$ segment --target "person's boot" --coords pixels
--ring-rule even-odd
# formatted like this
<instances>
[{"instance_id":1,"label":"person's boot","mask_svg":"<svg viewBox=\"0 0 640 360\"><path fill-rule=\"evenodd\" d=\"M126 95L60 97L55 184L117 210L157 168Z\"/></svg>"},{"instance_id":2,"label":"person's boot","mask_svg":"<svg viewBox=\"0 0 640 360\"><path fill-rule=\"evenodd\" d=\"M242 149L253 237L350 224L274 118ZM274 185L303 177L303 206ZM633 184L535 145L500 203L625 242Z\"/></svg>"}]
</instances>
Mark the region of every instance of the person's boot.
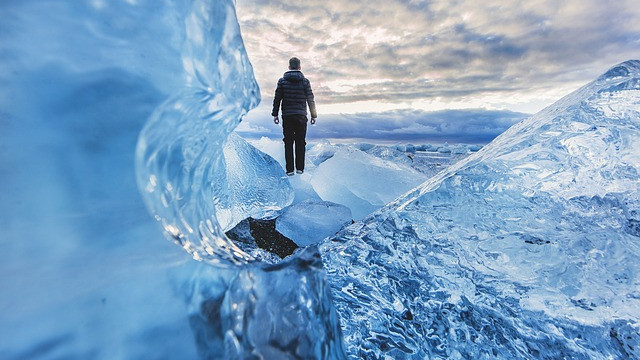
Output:
<instances>
[{"instance_id":1,"label":"person's boot","mask_svg":"<svg viewBox=\"0 0 640 360\"><path fill-rule=\"evenodd\" d=\"M295 174L292 170L292 172L287 172L286 175L289 176L293 176Z\"/></svg>"},{"instance_id":2,"label":"person's boot","mask_svg":"<svg viewBox=\"0 0 640 360\"><path fill-rule=\"evenodd\" d=\"M303 174L303 170L296 170L296 173L299 174Z\"/></svg>"}]
</instances>

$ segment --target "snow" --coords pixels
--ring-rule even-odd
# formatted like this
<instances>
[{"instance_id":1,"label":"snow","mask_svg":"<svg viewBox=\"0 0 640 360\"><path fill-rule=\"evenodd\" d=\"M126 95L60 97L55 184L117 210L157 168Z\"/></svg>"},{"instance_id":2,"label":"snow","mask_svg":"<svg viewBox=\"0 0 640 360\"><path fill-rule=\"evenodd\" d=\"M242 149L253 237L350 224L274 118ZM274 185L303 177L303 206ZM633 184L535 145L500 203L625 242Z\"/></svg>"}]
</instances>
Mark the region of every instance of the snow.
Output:
<instances>
[{"instance_id":1,"label":"snow","mask_svg":"<svg viewBox=\"0 0 640 360\"><path fill-rule=\"evenodd\" d=\"M318 242L328 236L333 235L345 225L351 223L352 219L352 214L348 207L326 201L314 201L306 200L293 206L287 207L283 213L276 219L276 228L279 232L292 240L299 246L307 246Z\"/></svg>"}]
</instances>

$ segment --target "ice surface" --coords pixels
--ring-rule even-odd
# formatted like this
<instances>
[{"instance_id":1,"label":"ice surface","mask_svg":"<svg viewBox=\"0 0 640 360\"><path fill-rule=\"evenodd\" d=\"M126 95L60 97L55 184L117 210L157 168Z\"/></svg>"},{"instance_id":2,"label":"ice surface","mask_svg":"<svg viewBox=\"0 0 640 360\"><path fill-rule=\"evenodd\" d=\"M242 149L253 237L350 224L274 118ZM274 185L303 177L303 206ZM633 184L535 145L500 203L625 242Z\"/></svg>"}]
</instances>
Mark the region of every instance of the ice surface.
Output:
<instances>
[{"instance_id":1,"label":"ice surface","mask_svg":"<svg viewBox=\"0 0 640 360\"><path fill-rule=\"evenodd\" d=\"M177 67L181 67L178 40L185 27L179 16L189 7L183 4L156 1L116 2L59 1L2 1L0 5L0 103L0 128L2 152L0 160L0 225L3 230L0 249L0 359L61 359L192 358L197 356L183 297L174 285L187 279L194 270L194 261L180 248L164 240L145 208L137 189L133 164L136 139L146 119L181 80Z\"/></svg>"},{"instance_id":2,"label":"ice surface","mask_svg":"<svg viewBox=\"0 0 640 360\"><path fill-rule=\"evenodd\" d=\"M351 210L348 207L326 201L313 201L307 200L287 208L276 220L276 228L279 232L292 240L299 246L307 246L318 242L326 237L333 235L346 224L350 224L352 220Z\"/></svg>"},{"instance_id":3,"label":"ice surface","mask_svg":"<svg viewBox=\"0 0 640 360\"><path fill-rule=\"evenodd\" d=\"M147 206L168 236L177 242L197 259L204 259L213 263L241 263L254 260L225 236L224 232L243 219L269 209L285 207L292 201L292 195L286 179L281 179L282 172L271 159L247 145L238 137L231 138L224 154L223 147L229 135L249 110L259 103L259 92L241 38L233 4L229 2L195 1L185 18L185 36L182 51L184 83L175 89L172 97L156 109L140 134L136 155L137 180ZM227 172L225 164L225 154L235 165ZM249 178L257 179L263 177L258 184L247 182ZM229 150L230 146L235 147L235 152Z\"/></svg>"},{"instance_id":4,"label":"ice surface","mask_svg":"<svg viewBox=\"0 0 640 360\"><path fill-rule=\"evenodd\" d=\"M341 332L320 258L316 248L309 247L273 266L243 266L240 271L203 266L196 272L187 292L192 315L191 320L201 359L246 359L250 358L271 359L345 359Z\"/></svg>"},{"instance_id":5,"label":"ice surface","mask_svg":"<svg viewBox=\"0 0 640 360\"><path fill-rule=\"evenodd\" d=\"M413 162L411 158L404 152L391 147L385 146L376 145L365 151L369 154L382 159L390 161L396 164L401 164L411 166Z\"/></svg>"},{"instance_id":6,"label":"ice surface","mask_svg":"<svg viewBox=\"0 0 640 360\"><path fill-rule=\"evenodd\" d=\"M569 358L578 359L640 358L640 239L640 148L640 90L635 85L640 77L640 61L626 61L604 75L537 114L517 124L480 150L323 244L321 251L331 284L348 351L351 357L370 358Z\"/></svg>"},{"instance_id":7,"label":"ice surface","mask_svg":"<svg viewBox=\"0 0 640 360\"><path fill-rule=\"evenodd\" d=\"M307 200L326 200L341 204L350 208L356 219L361 218L381 207L391 200L409 190L448 166L465 157L472 151L477 151L481 147L473 145L459 144L454 145L456 152L437 153L438 148L445 147L449 150L449 145L409 145L411 152L406 152L408 145L378 145L362 143L350 144L333 144L326 140L316 143L308 143L307 148L305 173L301 176L297 175L289 179L295 193L294 204ZM263 137L258 140L250 140L251 144L275 158L284 167L284 151L282 142ZM337 158L331 159L337 154Z\"/></svg>"},{"instance_id":8,"label":"ice surface","mask_svg":"<svg viewBox=\"0 0 640 360\"><path fill-rule=\"evenodd\" d=\"M324 265L315 246L308 246L278 264L244 263L254 257L227 240L222 232L244 215L288 205L292 196L274 161L229 134L245 112L258 102L258 92L242 44L232 1L67 1L1 1L0 46L0 126L4 156L0 157L3 237L0 241L0 359L47 358L284 358L344 358L345 345L350 358L638 358L638 260L640 228L638 190L638 61L621 64L590 85L508 131L495 142L321 246ZM385 202L405 167L366 153L374 147L322 145L300 183L316 172L369 202L366 191L376 192L375 201ZM137 161L138 179L149 208L167 231L191 254L211 262L195 262L181 248L163 240L139 197L134 170L136 140L141 131ZM362 177L371 174L386 186L343 183L345 170ZM234 267L211 267L217 261Z\"/></svg>"},{"instance_id":9,"label":"ice surface","mask_svg":"<svg viewBox=\"0 0 640 360\"><path fill-rule=\"evenodd\" d=\"M226 293L230 284L238 284L233 297L267 310L257 317L231 322L234 332L265 325L282 333L297 313L272 312L293 304L309 314L335 314L317 261L311 256L267 270L258 265L221 269L194 261L183 249L163 239L139 194L134 170L136 142L146 120L155 114L141 139L147 166L159 166L155 184L171 194L190 197L177 212L183 221L196 219L185 214L191 210L204 216L217 205L221 221L229 227L244 212L264 211L264 207L285 206L292 197L272 160L233 136L227 143L226 136L245 110L256 104L258 91L239 34L232 1L0 1L0 119L2 155L0 159L0 223L3 229L0 247L0 359L139 359L143 358L192 359L210 350L198 337L204 330L212 341L219 323L200 326L199 315L214 317L215 309L207 297L192 298L192 290L206 288L213 293ZM305 320L305 336L313 336L314 346L291 347L295 352L290 358L311 358L318 354L341 354L340 332L335 315ZM263 337L223 334L230 344L250 344L254 355L274 351L268 340L279 336L265 331ZM240 281L217 281L239 275L263 279L251 288ZM262 296L277 279L283 284L290 280L296 285L295 291L285 285L273 291L278 297ZM215 169L213 178L204 184L207 158ZM223 345L212 352L212 358L226 358ZM160 199L175 210L171 197ZM170 121L189 111L181 123ZM221 165L224 142L227 167ZM242 197L248 187L252 201ZM219 190L206 191L207 183ZM176 218L166 219L164 224L173 224ZM225 206L234 210L224 215ZM192 193L176 193L188 188ZM299 271L299 278L288 275Z\"/></svg>"},{"instance_id":10,"label":"ice surface","mask_svg":"<svg viewBox=\"0 0 640 360\"><path fill-rule=\"evenodd\" d=\"M426 176L410 167L382 159L353 148L345 147L337 150L332 157L319 164L310 181L314 189L322 199L345 205L350 208L355 220L360 219L375 210L418 185L426 180Z\"/></svg>"},{"instance_id":11,"label":"ice surface","mask_svg":"<svg viewBox=\"0 0 640 360\"><path fill-rule=\"evenodd\" d=\"M272 211L279 210L293 201L294 193L285 172L276 160L264 153L249 144L237 134L231 133L223 149L223 154L226 167L226 181L227 189L217 191L226 195L216 205L216 211L218 219L223 231L227 231L244 219L248 217L260 218Z\"/></svg>"},{"instance_id":12,"label":"ice surface","mask_svg":"<svg viewBox=\"0 0 640 360\"><path fill-rule=\"evenodd\" d=\"M346 145L336 144L332 144L327 140L325 140L315 145L307 152L306 156L309 162L316 166L320 165L323 162L333 157L337 150L344 147Z\"/></svg>"}]
</instances>

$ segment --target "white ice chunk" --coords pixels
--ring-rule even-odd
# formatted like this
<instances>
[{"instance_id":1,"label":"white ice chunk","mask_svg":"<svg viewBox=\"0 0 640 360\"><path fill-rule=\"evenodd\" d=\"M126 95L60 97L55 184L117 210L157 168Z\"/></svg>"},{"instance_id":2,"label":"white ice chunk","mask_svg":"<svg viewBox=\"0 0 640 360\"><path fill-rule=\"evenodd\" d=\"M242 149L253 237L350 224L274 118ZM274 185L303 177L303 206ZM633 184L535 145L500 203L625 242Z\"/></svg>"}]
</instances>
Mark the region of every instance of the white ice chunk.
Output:
<instances>
[{"instance_id":1,"label":"white ice chunk","mask_svg":"<svg viewBox=\"0 0 640 360\"><path fill-rule=\"evenodd\" d=\"M352 219L351 211L348 207L338 204L326 201L311 201L307 200L295 205L288 207L284 212L276 221L276 229L281 233L292 240L299 246L306 246L318 242L326 237L334 234L346 224L350 223Z\"/></svg>"},{"instance_id":2,"label":"white ice chunk","mask_svg":"<svg viewBox=\"0 0 640 360\"><path fill-rule=\"evenodd\" d=\"M426 176L410 167L375 157L354 148L342 148L337 150L333 156L319 165L312 177L311 184L322 199L334 202L348 206L351 210L355 219L359 219L420 184L426 180Z\"/></svg>"},{"instance_id":3,"label":"white ice chunk","mask_svg":"<svg viewBox=\"0 0 640 360\"><path fill-rule=\"evenodd\" d=\"M294 195L292 187L284 171L277 161L270 156L260 151L248 143L236 133L231 133L223 149L226 166L226 176L227 192L226 197L216 204L216 209L220 226L226 231L232 228L245 218L250 217L259 218L270 211L277 210L292 203Z\"/></svg>"}]
</instances>

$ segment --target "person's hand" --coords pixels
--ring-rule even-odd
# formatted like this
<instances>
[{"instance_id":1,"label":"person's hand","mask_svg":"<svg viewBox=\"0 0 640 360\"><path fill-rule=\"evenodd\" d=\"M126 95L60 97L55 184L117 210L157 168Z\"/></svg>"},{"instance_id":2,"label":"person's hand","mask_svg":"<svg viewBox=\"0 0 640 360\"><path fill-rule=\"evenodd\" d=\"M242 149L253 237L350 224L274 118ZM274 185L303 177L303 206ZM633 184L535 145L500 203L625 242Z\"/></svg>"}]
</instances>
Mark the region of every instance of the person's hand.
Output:
<instances>
[{"instance_id":1,"label":"person's hand","mask_svg":"<svg viewBox=\"0 0 640 360\"><path fill-rule=\"evenodd\" d=\"M313 126L316 122L316 118L311 118L310 122Z\"/></svg>"},{"instance_id":2,"label":"person's hand","mask_svg":"<svg viewBox=\"0 0 640 360\"><path fill-rule=\"evenodd\" d=\"M274 116L273 118L274 124L279 124L279 118L278 116Z\"/></svg>"}]
</instances>

